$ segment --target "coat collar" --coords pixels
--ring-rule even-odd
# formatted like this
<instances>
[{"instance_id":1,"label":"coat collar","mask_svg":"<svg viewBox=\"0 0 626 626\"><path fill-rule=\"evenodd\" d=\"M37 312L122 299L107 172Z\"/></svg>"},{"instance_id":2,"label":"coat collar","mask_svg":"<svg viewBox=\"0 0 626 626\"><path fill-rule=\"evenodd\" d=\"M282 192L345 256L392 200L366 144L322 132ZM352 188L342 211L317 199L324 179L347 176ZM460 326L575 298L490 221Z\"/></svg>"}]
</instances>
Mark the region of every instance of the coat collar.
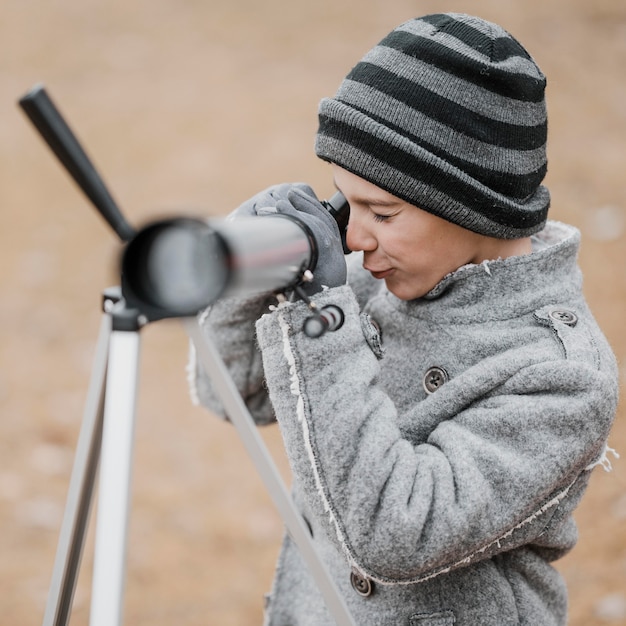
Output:
<instances>
[{"instance_id":1,"label":"coat collar","mask_svg":"<svg viewBox=\"0 0 626 626\"><path fill-rule=\"evenodd\" d=\"M403 301L388 292L396 308L412 316L436 320L465 322L504 319L534 310L546 304L563 302L579 293L582 280L577 264L577 254L580 242L580 233L575 227L550 220L541 232L533 237L533 253L464 266L446 276L424 297L411 301Z\"/></svg>"}]
</instances>

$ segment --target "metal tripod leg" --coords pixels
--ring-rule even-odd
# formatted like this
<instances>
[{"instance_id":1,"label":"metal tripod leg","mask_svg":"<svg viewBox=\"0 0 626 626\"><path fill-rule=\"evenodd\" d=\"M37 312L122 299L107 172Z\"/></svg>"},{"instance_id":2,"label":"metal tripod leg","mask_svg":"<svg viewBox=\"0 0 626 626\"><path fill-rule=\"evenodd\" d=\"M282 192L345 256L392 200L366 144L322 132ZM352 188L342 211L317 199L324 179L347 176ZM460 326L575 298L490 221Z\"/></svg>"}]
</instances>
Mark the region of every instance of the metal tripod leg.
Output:
<instances>
[{"instance_id":1,"label":"metal tripod leg","mask_svg":"<svg viewBox=\"0 0 626 626\"><path fill-rule=\"evenodd\" d=\"M92 374L77 448L44 618L43 626L66 626L69 620L87 528L99 462L102 457L101 463L90 625L114 626L121 623L125 570L126 545L136 402L139 352L138 312L126 309L118 290L111 290L104 295L105 315L102 320Z\"/></svg>"},{"instance_id":2,"label":"metal tripod leg","mask_svg":"<svg viewBox=\"0 0 626 626\"><path fill-rule=\"evenodd\" d=\"M140 347L138 311L123 309L113 313L110 341L101 454L101 462L90 619L90 626L116 626L122 623L123 604L126 573L126 554L132 471Z\"/></svg>"},{"instance_id":3,"label":"metal tripod leg","mask_svg":"<svg viewBox=\"0 0 626 626\"><path fill-rule=\"evenodd\" d=\"M111 321L110 315L105 314L102 318L95 356L84 411L70 482L64 515L58 542L53 571L43 622L43 626L66 626L69 620L72 602L77 580L90 513L93 491L99 461L102 427L104 393ZM113 301L105 295L104 308L108 308Z\"/></svg>"},{"instance_id":4,"label":"metal tripod leg","mask_svg":"<svg viewBox=\"0 0 626 626\"><path fill-rule=\"evenodd\" d=\"M185 318L184 323L205 371L211 379L218 394L247 451L267 489L301 555L307 564L332 616L338 626L355 626L344 600L334 584L324 564L318 555L309 532L300 514L297 510L267 449L220 355L212 341L201 331L196 318Z\"/></svg>"}]
</instances>

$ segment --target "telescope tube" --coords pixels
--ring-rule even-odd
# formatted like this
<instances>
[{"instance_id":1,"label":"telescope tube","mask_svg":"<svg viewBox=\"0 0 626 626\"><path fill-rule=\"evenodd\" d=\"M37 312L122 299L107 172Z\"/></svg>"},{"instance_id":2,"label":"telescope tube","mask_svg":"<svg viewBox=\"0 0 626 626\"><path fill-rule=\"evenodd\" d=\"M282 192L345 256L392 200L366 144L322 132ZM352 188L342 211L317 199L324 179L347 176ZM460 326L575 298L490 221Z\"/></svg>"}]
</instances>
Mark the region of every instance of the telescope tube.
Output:
<instances>
[{"instance_id":1,"label":"telescope tube","mask_svg":"<svg viewBox=\"0 0 626 626\"><path fill-rule=\"evenodd\" d=\"M122 256L122 293L128 305L136 308L151 321L164 318L192 316L222 297L245 296L288 289L299 281L304 271L314 269L317 259L317 250L314 238L305 224L290 216L272 215L208 221L185 217L155 222L140 230L127 245Z\"/></svg>"}]
</instances>

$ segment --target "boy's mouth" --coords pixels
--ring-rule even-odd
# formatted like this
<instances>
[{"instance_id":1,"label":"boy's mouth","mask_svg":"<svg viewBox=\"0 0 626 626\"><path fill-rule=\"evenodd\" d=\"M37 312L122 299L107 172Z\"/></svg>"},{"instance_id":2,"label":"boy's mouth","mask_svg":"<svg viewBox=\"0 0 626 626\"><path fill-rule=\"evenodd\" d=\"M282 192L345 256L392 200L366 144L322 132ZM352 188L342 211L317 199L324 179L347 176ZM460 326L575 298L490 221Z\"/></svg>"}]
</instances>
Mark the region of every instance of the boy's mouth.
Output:
<instances>
[{"instance_id":1,"label":"boy's mouth","mask_svg":"<svg viewBox=\"0 0 626 626\"><path fill-rule=\"evenodd\" d=\"M374 278L379 279L383 279L390 275L390 274L394 271L393 268L389 268L384 270L376 270L366 267L364 268L371 273Z\"/></svg>"}]
</instances>

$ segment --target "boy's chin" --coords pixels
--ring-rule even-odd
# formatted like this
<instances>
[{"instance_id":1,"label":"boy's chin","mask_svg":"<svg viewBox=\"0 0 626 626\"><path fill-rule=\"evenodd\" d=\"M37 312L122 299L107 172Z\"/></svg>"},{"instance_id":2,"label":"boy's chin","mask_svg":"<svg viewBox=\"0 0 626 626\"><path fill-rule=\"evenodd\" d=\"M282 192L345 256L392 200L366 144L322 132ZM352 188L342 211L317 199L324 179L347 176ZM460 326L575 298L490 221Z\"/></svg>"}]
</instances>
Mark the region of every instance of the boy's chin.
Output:
<instances>
[{"instance_id":1,"label":"boy's chin","mask_svg":"<svg viewBox=\"0 0 626 626\"><path fill-rule=\"evenodd\" d=\"M385 279L385 281L388 291L395 295L398 299L406 301L414 300L422 297L427 294L430 289L414 284L409 284L389 279Z\"/></svg>"}]
</instances>

